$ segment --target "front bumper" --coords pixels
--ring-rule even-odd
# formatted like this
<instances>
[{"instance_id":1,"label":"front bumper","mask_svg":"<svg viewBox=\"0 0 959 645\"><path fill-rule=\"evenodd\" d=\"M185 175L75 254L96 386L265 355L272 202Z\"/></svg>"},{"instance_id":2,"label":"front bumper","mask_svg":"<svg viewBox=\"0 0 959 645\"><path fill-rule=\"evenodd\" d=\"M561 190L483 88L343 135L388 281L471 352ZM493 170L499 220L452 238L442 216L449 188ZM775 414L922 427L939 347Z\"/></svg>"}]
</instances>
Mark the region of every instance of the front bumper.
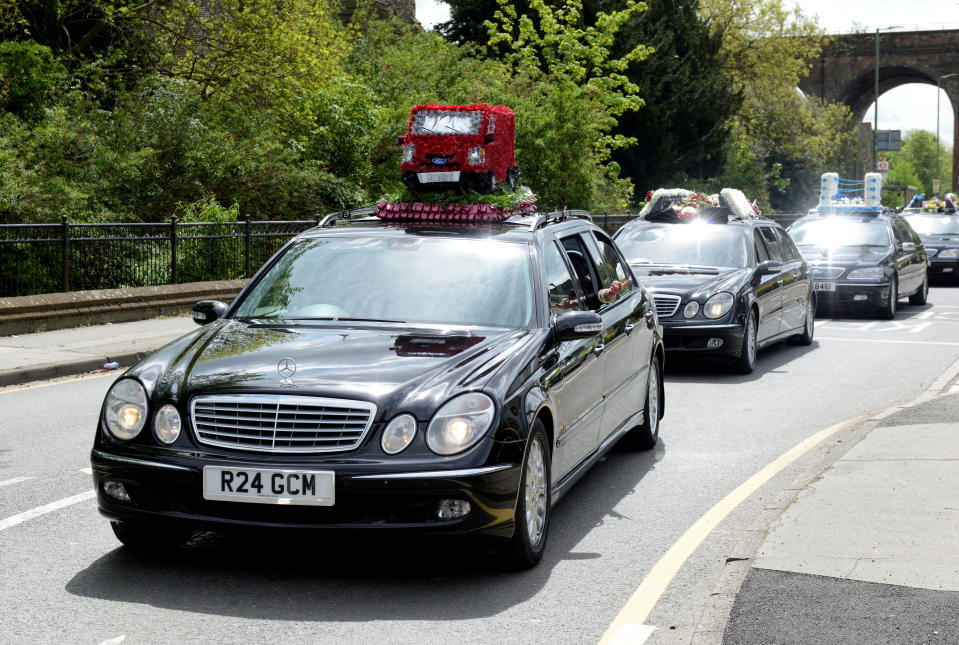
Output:
<instances>
[{"instance_id":1,"label":"front bumper","mask_svg":"<svg viewBox=\"0 0 959 645\"><path fill-rule=\"evenodd\" d=\"M738 356L741 350L744 328L743 324L698 324L694 325L674 324L660 320L663 327L663 337L664 347L667 351L713 355L717 354ZM718 347L709 347L709 339L718 339L722 341Z\"/></svg>"},{"instance_id":2,"label":"front bumper","mask_svg":"<svg viewBox=\"0 0 959 645\"><path fill-rule=\"evenodd\" d=\"M838 282L835 291L825 291L819 290L815 291L817 298L817 306L856 307L866 306L879 308L884 307L888 304L891 290L891 283L852 283Z\"/></svg>"},{"instance_id":3,"label":"front bumper","mask_svg":"<svg viewBox=\"0 0 959 645\"><path fill-rule=\"evenodd\" d=\"M959 258L946 258L942 259L935 257L930 260L930 264L928 268L929 278L959 279Z\"/></svg>"},{"instance_id":4,"label":"front bumper","mask_svg":"<svg viewBox=\"0 0 959 645\"><path fill-rule=\"evenodd\" d=\"M519 453L515 460L472 468L445 470L426 468L393 473L350 465L335 468L320 464L321 469L335 470L335 504L331 506L299 506L206 500L202 492L202 466L246 467L251 465L215 458L155 458L148 454L124 454L96 448L90 453L99 509L102 515L115 520L175 522L190 525L199 530L249 526L263 526L326 529L409 529L431 533L473 533L508 538L513 534L513 519L521 472L522 445L514 448L508 443L501 454ZM470 502L471 512L463 518L452 520L436 519L437 505L443 499L458 499ZM106 495L103 486L106 481L122 482L131 498L131 502L120 502ZM279 462L272 467L294 469L289 463ZM260 462L257 467L271 467Z\"/></svg>"}]
</instances>

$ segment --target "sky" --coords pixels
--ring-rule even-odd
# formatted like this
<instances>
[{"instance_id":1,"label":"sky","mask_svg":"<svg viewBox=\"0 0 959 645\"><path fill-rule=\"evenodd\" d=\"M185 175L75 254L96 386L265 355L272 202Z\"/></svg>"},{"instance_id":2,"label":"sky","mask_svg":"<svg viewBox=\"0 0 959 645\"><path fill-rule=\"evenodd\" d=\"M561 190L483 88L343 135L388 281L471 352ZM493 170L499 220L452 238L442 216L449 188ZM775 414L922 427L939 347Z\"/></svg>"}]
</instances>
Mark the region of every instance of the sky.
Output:
<instances>
[{"instance_id":1,"label":"sky","mask_svg":"<svg viewBox=\"0 0 959 645\"><path fill-rule=\"evenodd\" d=\"M940 29L959 29L959 0L911 0L907 3L900 0L801 0L797 3L807 15L816 15L821 26L829 33L842 33L860 30L873 31L877 28L895 27L899 30ZM924 129L934 133L936 129L936 88L930 85L912 84L899 87L882 94L879 101L879 129L900 129L904 134L911 129ZM427 28L449 19L449 6L444 2L433 0L416 0L416 17ZM940 111L939 134L943 143L951 143L953 128L953 110L943 91L940 95ZM873 109L870 108L863 120L873 123ZM785 4L796 4L786 0Z\"/></svg>"}]
</instances>

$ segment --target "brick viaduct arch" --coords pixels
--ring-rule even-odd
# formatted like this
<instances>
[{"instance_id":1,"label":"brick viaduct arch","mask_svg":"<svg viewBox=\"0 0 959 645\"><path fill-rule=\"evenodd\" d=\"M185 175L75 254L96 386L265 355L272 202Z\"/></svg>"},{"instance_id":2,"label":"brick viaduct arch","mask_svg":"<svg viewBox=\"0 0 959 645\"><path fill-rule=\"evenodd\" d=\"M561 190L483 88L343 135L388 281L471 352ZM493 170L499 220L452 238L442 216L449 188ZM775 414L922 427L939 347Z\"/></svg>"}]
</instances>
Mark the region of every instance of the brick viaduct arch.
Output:
<instances>
[{"instance_id":1,"label":"brick viaduct arch","mask_svg":"<svg viewBox=\"0 0 959 645\"><path fill-rule=\"evenodd\" d=\"M875 33L867 33L833 36L831 43L824 47L821 58L813 60L809 76L801 83L800 88L807 95L845 103L852 111L858 124L874 100L875 51ZM936 85L938 77L959 72L959 30L928 31L880 33L879 84L880 94L904 84L921 83ZM959 187L959 76L941 80L941 86L950 100L954 114L952 187Z\"/></svg>"}]
</instances>

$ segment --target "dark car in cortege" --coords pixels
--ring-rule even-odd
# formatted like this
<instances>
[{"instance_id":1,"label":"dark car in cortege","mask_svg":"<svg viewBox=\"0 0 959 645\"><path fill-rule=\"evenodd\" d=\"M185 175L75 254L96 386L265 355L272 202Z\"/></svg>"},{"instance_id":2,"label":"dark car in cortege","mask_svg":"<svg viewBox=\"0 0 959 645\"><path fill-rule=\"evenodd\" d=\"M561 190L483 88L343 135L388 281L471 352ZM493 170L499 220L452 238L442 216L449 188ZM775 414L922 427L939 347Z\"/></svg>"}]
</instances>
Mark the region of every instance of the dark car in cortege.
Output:
<instances>
[{"instance_id":1,"label":"dark car in cortege","mask_svg":"<svg viewBox=\"0 0 959 645\"><path fill-rule=\"evenodd\" d=\"M664 404L661 374L664 356L653 304L608 236L588 220L562 213L472 225L436 222L344 222L312 229L287 244L257 274L231 305L203 301L193 311L202 326L134 365L113 384L104 402L91 457L99 507L123 543L140 548L167 548L184 543L196 529L251 525L334 529L384 529L484 535L503 540L505 554L521 567L538 562L547 540L551 505L621 437L642 450L655 445ZM618 296L606 290L615 281L630 281Z\"/></svg>"},{"instance_id":2,"label":"dark car in cortege","mask_svg":"<svg viewBox=\"0 0 959 645\"><path fill-rule=\"evenodd\" d=\"M908 295L910 304L921 305L926 303L928 292L928 258L920 238L902 216L866 210L845 209L834 211L827 209L797 220L789 229L789 234L809 263L820 304L853 308L872 308L883 319L895 318L899 299Z\"/></svg>"},{"instance_id":3,"label":"dark car in cortege","mask_svg":"<svg viewBox=\"0 0 959 645\"><path fill-rule=\"evenodd\" d=\"M755 367L759 348L790 337L803 344L811 344L814 332L816 300L807 266L783 229L773 222L762 218L728 219L724 216L719 222L700 217L687 220L665 221L634 220L616 232L615 240L654 299L667 351L729 360L737 372L750 373Z\"/></svg>"},{"instance_id":4,"label":"dark car in cortege","mask_svg":"<svg viewBox=\"0 0 959 645\"><path fill-rule=\"evenodd\" d=\"M936 279L951 282L959 281L959 215L954 212L920 212L905 211L903 215L915 232L919 235L930 261L929 276L931 280Z\"/></svg>"}]
</instances>

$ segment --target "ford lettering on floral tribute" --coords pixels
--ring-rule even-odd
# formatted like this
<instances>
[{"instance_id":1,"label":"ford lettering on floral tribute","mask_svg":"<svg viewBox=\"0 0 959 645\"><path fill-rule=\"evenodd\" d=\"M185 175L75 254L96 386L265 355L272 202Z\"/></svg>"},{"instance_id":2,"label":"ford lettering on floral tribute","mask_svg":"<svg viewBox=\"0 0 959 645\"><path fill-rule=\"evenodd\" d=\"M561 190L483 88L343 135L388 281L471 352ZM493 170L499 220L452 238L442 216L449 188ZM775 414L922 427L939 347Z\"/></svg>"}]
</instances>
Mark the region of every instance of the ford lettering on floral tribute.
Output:
<instances>
[{"instance_id":1,"label":"ford lettering on floral tribute","mask_svg":"<svg viewBox=\"0 0 959 645\"><path fill-rule=\"evenodd\" d=\"M405 137L398 137L402 148L401 175L405 188L404 192L383 198L377 205L377 215L384 219L434 219L474 221L501 220L514 215L529 214L536 211L536 198L528 188L518 186L520 172L515 159L515 115L509 107L488 105L426 105L413 106Z\"/></svg>"}]
</instances>

